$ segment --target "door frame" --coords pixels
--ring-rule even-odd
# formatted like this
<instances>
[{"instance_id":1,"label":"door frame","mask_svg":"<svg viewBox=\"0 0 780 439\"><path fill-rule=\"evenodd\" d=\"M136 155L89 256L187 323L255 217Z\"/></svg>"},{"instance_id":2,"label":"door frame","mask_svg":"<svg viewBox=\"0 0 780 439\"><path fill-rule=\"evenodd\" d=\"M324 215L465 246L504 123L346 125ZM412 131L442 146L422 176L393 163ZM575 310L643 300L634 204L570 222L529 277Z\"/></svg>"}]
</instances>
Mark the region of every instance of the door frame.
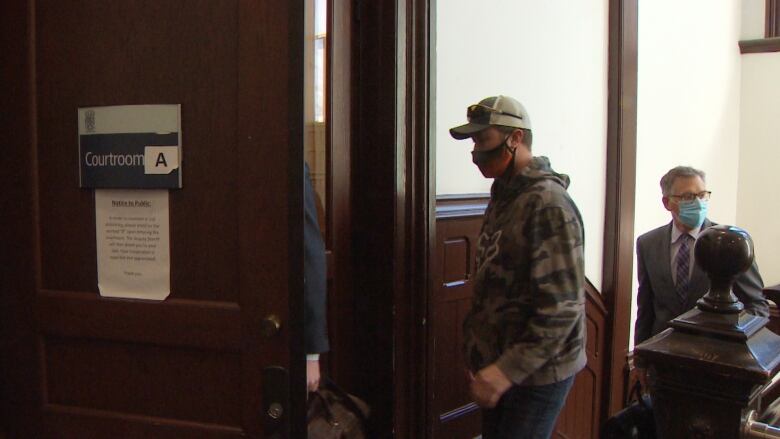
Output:
<instances>
[{"instance_id":1,"label":"door frame","mask_svg":"<svg viewBox=\"0 0 780 439\"><path fill-rule=\"evenodd\" d=\"M430 120L435 114L435 63L429 58L436 41L433 17L436 9L436 0L380 0L369 2L357 0L359 26L376 31L370 35L360 35L358 53L360 57L357 144L370 145L378 161L394 167L393 172L370 163L358 151L354 161L369 169L357 173L355 189L359 190L372 180L368 176L382 176L382 189L393 191L382 195L392 201L368 217L383 213L392 215L392 224L380 223L384 232L392 236L392 275L375 271L376 278L391 282L392 335L393 387L393 430L398 438L425 436L426 404L426 366L418 360L425 357L427 296L432 287L429 272L430 260L435 250L435 144ZM632 302L634 205L636 170L637 60L637 0L609 0L608 104L605 232L602 294L607 305L609 354L604 380L602 417L606 418L624 406L627 374L626 363Z\"/></svg>"},{"instance_id":2,"label":"door frame","mask_svg":"<svg viewBox=\"0 0 780 439\"><path fill-rule=\"evenodd\" d=\"M609 0L609 38L607 168L606 203L603 256L602 291L608 309L607 340L610 357L606 363L606 375L604 380L602 417L606 419L621 409L626 401L628 373L627 357L629 344L632 300L634 237L636 161L638 17L638 0Z\"/></svg>"},{"instance_id":3,"label":"door frame","mask_svg":"<svg viewBox=\"0 0 780 439\"><path fill-rule=\"evenodd\" d=\"M34 314L32 301L24 297L22 293L33 290L36 280L35 275L24 267L28 264L33 264L35 260L34 250L37 240L32 238L31 206L26 205L31 186L22 175L11 173L2 175L0 183L4 188L14 187L13 194L3 198L3 212L13 212L3 223L3 230L0 241L9 243L13 237L16 243L5 248L1 257L3 286L0 295L0 339L0 438L4 433L10 436L12 424L21 420L28 425L36 425L36 411L41 402L38 398L30 396L21 383L31 386L39 386L38 367L34 361L37 349L34 330L27 322L31 321ZM36 431L24 430L22 437L36 437ZM29 157L25 150L25 154L13 155L21 160L25 160ZM14 366L21 363L34 365L27 368L19 368ZM11 205L15 206L15 211L9 210ZM19 235L29 237L24 239L19 239ZM4 169L8 169L9 164L4 165Z\"/></svg>"},{"instance_id":4,"label":"door frame","mask_svg":"<svg viewBox=\"0 0 780 439\"><path fill-rule=\"evenodd\" d=\"M41 402L32 392L25 391L23 383L29 386L40 386L38 368L35 362L37 348L34 328L30 324L34 315L34 300L27 293L36 289L38 277L29 267L36 266L38 239L35 232L37 220L34 207L29 201L36 189L36 180L30 172L30 164L37 160L35 148L4 148L2 163L4 172L0 172L0 186L3 190L0 205L6 216L0 229L0 241L4 243L4 249L0 254L0 278L2 282L0 297L0 356L0 434L17 434L23 437L36 437L40 435L35 427ZM0 7L0 47L6 48L2 77L3 83L11 85L2 92L4 108L13 109L13 117L0 117L0 127L6 135L6 145L33 145L32 134L35 128L34 107L31 97L35 91L35 84L28 75L34 68L34 58L31 54L30 37L34 32L32 25L32 6L27 2L4 2ZM20 422L30 429L10 430ZM23 368L14 367L20 362L35 366Z\"/></svg>"}]
</instances>

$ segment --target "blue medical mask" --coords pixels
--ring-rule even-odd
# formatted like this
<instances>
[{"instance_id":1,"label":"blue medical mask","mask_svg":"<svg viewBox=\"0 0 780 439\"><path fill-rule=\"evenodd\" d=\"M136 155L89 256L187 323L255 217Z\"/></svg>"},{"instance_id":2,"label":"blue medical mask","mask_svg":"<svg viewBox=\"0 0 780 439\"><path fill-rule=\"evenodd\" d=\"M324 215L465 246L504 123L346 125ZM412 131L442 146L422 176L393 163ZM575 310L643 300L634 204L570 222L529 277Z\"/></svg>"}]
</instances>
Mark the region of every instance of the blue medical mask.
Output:
<instances>
[{"instance_id":1,"label":"blue medical mask","mask_svg":"<svg viewBox=\"0 0 780 439\"><path fill-rule=\"evenodd\" d=\"M679 209L678 217L681 222L692 229L695 229L702 225L707 215L708 205L708 201L697 198L690 201L682 201L678 203Z\"/></svg>"}]
</instances>

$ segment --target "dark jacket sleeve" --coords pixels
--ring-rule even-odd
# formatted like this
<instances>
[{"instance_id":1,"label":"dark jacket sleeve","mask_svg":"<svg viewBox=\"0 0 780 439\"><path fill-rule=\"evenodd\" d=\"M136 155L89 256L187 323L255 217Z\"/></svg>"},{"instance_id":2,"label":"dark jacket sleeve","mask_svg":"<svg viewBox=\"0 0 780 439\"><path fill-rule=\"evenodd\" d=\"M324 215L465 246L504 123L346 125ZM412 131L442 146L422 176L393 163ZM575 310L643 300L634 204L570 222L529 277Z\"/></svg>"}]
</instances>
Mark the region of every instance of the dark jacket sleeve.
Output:
<instances>
[{"instance_id":1,"label":"dark jacket sleeve","mask_svg":"<svg viewBox=\"0 0 780 439\"><path fill-rule=\"evenodd\" d=\"M315 193L310 179L308 166L304 162L304 228L303 232L304 250L304 316L305 348L307 354L320 353L328 351L329 347L327 335L326 305L327 294L326 290L327 280L325 247L317 220L317 214Z\"/></svg>"},{"instance_id":2,"label":"dark jacket sleeve","mask_svg":"<svg viewBox=\"0 0 780 439\"><path fill-rule=\"evenodd\" d=\"M642 342L650 337L655 319L654 304L654 294L649 275L642 252L642 242L640 237L637 241L636 245L637 259L638 283L637 302L638 306L637 311L637 317L635 322L634 343L636 345Z\"/></svg>"},{"instance_id":3,"label":"dark jacket sleeve","mask_svg":"<svg viewBox=\"0 0 780 439\"><path fill-rule=\"evenodd\" d=\"M763 289L764 285L755 261L747 271L738 276L733 286L733 290L738 299L744 304L746 312L759 316L769 317L769 309L767 300L763 294Z\"/></svg>"}]
</instances>

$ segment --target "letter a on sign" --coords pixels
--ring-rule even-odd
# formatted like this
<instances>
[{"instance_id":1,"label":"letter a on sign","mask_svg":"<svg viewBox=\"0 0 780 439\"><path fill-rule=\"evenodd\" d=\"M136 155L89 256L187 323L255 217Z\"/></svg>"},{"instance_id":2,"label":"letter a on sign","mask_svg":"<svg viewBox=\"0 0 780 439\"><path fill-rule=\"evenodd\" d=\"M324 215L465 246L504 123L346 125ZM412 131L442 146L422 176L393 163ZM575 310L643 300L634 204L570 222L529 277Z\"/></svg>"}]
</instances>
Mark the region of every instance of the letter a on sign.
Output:
<instances>
[{"instance_id":1,"label":"letter a on sign","mask_svg":"<svg viewBox=\"0 0 780 439\"><path fill-rule=\"evenodd\" d=\"M179 150L177 146L146 146L144 152L144 160L145 174L169 174L179 167Z\"/></svg>"}]
</instances>

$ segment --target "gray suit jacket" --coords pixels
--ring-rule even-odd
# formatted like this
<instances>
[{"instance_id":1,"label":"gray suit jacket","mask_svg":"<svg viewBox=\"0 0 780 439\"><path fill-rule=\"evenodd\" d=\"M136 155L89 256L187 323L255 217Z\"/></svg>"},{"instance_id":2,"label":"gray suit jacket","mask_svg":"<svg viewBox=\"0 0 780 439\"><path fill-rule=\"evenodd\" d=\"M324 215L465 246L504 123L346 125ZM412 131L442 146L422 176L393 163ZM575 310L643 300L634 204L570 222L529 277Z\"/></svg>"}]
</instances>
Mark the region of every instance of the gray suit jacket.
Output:
<instances>
[{"instance_id":1,"label":"gray suit jacket","mask_svg":"<svg viewBox=\"0 0 780 439\"><path fill-rule=\"evenodd\" d=\"M696 301L708 292L710 285L709 279L706 274L698 265L694 264L688 297L683 301L678 297L672 277L670 257L672 222L646 233L639 237L636 244L639 286L637 299L638 311L635 326L634 343L638 344L667 328L670 320L691 309L696 305ZM756 315L769 316L768 303L762 292L763 283L755 262L747 271L738 276L733 286L734 293L745 306L745 310ZM716 224L705 219L702 230Z\"/></svg>"}]
</instances>

